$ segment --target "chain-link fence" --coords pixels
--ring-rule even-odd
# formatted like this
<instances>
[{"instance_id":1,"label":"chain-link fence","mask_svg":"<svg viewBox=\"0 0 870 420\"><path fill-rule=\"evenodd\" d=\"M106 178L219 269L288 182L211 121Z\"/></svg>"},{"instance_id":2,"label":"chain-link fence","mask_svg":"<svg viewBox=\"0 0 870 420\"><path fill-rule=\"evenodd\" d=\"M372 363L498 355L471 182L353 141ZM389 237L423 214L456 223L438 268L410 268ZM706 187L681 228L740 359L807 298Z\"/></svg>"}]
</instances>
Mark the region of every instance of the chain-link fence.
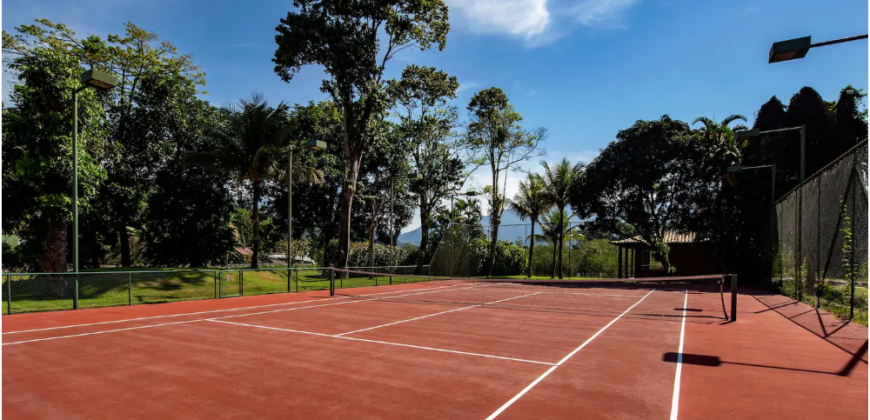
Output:
<instances>
[{"instance_id":1,"label":"chain-link fence","mask_svg":"<svg viewBox=\"0 0 870 420\"><path fill-rule=\"evenodd\" d=\"M179 270L90 272L70 273L4 273L2 285L3 314L115 306L231 297L319 290L329 290L331 268L290 268L253 269Z\"/></svg>"},{"instance_id":2,"label":"chain-link fence","mask_svg":"<svg viewBox=\"0 0 870 420\"><path fill-rule=\"evenodd\" d=\"M866 140L803 182L776 203L776 225L778 236L776 257L773 262L773 283L783 294L827 310L841 317L867 323L868 239L867 141Z\"/></svg>"}]
</instances>

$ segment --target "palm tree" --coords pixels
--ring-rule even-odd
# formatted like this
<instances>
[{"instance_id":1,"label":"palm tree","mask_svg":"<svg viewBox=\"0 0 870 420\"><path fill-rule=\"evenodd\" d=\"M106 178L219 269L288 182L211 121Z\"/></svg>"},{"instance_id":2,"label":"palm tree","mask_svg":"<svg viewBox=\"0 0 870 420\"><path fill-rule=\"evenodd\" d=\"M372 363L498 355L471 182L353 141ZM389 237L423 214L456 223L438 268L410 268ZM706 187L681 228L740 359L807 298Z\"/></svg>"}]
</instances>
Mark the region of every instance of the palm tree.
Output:
<instances>
[{"instance_id":1,"label":"palm tree","mask_svg":"<svg viewBox=\"0 0 870 420\"><path fill-rule=\"evenodd\" d=\"M529 253L529 261L527 271L527 278L531 278L532 274L532 264L534 252L535 238L535 225L538 221L540 215L548 210L552 205L549 194L547 194L546 187L543 180L539 175L529 172L526 181L520 181L519 186L519 192L513 199L509 199L507 203L509 209L519 215L521 220L530 219L531 223L531 229Z\"/></svg>"},{"instance_id":2,"label":"palm tree","mask_svg":"<svg viewBox=\"0 0 870 420\"><path fill-rule=\"evenodd\" d=\"M286 171L282 173L278 168L278 164L282 162L287 150L291 147L288 134L288 118L289 106L283 101L272 109L261 93L253 93L249 99L241 99L237 105L228 108L229 119L227 129L217 129L213 131L222 141L218 150L206 152L194 152L185 156L183 163L187 165L211 166L230 171L236 180L237 186L241 187L246 180L251 182L253 200L252 204L253 256L251 268L258 268L258 257L260 253L259 222L259 208L262 190L262 182L270 177L287 179ZM296 172L298 177L320 183L323 175L315 169L303 166L301 171Z\"/></svg>"},{"instance_id":3,"label":"palm tree","mask_svg":"<svg viewBox=\"0 0 870 420\"><path fill-rule=\"evenodd\" d=\"M565 210L568 205L569 197L569 190L575 178L579 175L582 170L582 164L571 164L568 159L564 158L552 168L546 161L542 162L544 169L544 173L543 178L546 184L546 189L551 201L556 207L563 219L565 218ZM559 271L558 275L559 279L563 279L562 260L562 248L564 241L565 228L561 224L557 227L559 230L559 238L558 242L559 250Z\"/></svg>"},{"instance_id":4,"label":"palm tree","mask_svg":"<svg viewBox=\"0 0 870 420\"><path fill-rule=\"evenodd\" d=\"M541 214L541 226L542 234L532 236L537 240L550 243L553 247L552 265L551 278L555 278L557 258L557 251L563 249L559 245L564 244L565 241L582 239L582 235L569 227L570 220L573 215L566 216L564 212L560 211L556 208L553 208L548 211ZM561 252L559 252L559 262L561 266Z\"/></svg>"},{"instance_id":5,"label":"palm tree","mask_svg":"<svg viewBox=\"0 0 870 420\"><path fill-rule=\"evenodd\" d=\"M703 126L701 130L707 140L713 143L714 147L714 155L708 157L712 162L707 166L716 171L721 171L721 166L733 165L739 162L740 152L736 134L738 131L742 131L750 129L746 125L740 124L730 127L729 125L735 121L747 121L746 117L740 114L734 114L727 117L718 123L706 117L698 117L691 123L694 125L700 122Z\"/></svg>"}]
</instances>

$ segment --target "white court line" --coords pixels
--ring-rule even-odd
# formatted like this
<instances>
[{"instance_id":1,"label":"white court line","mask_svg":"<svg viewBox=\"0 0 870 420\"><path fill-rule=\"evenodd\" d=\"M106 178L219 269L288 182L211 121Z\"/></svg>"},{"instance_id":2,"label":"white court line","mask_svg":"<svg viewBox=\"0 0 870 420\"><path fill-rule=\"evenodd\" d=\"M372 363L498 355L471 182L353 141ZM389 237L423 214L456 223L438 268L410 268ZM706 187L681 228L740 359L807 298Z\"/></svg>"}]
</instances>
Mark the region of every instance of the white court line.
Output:
<instances>
[{"instance_id":1,"label":"white court line","mask_svg":"<svg viewBox=\"0 0 870 420\"><path fill-rule=\"evenodd\" d=\"M25 340L7 343L3 343L3 346L9 345L51 340L66 338L70 338L115 332L125 331L146 328L172 325L202 321L207 319L192 320L133 327L77 334L57 336L30 340ZM293 311L298 310L316 308L326 306L330 306L374 301L382 298L371 298L360 300L352 300L316 305L289 308L277 310L258 312L249 314L235 315L231 315L220 317L210 318L207 320L239 317L269 313ZM430 292L424 292L406 295L401 295L397 297L411 296L428 293ZM206 311L202 313L211 312L221 312L219 311ZM84 324L80 326L93 325L98 324ZM43 330L27 330L31 332ZM306 301L309 302L323 302L321 301ZM443 292L441 290L432 293ZM297 304L303 302L293 302ZM373 295L364 295L368 297Z\"/></svg>"},{"instance_id":2,"label":"white court line","mask_svg":"<svg viewBox=\"0 0 870 420\"><path fill-rule=\"evenodd\" d=\"M680 339L678 351L677 364L675 376L674 388L670 420L677 420L678 416L680 384L681 373L683 354L686 318L686 313L688 294L688 290L686 290L685 295L683 311L683 316L680 334Z\"/></svg>"},{"instance_id":3,"label":"white court line","mask_svg":"<svg viewBox=\"0 0 870 420\"><path fill-rule=\"evenodd\" d=\"M367 296L374 296L372 295L358 295L355 300L335 303L331 303L320 305L314 305L309 307L280 309L252 313L248 314L230 315L213 318L215 319L236 318L271 313L293 311L293 310L309 308L339 305L375 301L383 299L399 298L427 294L433 294L452 291L453 290L463 290L468 288L459 288L461 289L429 291L433 289L425 289L428 290L423 292L387 297L380 297L361 299L360 298ZM456 287L454 286L446 286L449 287Z\"/></svg>"},{"instance_id":4,"label":"white court line","mask_svg":"<svg viewBox=\"0 0 870 420\"><path fill-rule=\"evenodd\" d=\"M45 341L67 338L95 335L108 333L125 331L156 327L173 325L184 324L203 321L201 318L196 320L182 321L169 323L157 324L125 328L121 329L107 330L71 335L50 337L35 339L12 342L2 344L3 346L27 343Z\"/></svg>"},{"instance_id":5,"label":"white court line","mask_svg":"<svg viewBox=\"0 0 870 420\"><path fill-rule=\"evenodd\" d=\"M503 299L496 301L459 308L413 318L375 326L338 334L335 336L342 336L376 329L408 322L431 317L448 313L460 311L464 310L502 302L520 298L539 294L543 292L539 292Z\"/></svg>"},{"instance_id":6,"label":"white court line","mask_svg":"<svg viewBox=\"0 0 870 420\"><path fill-rule=\"evenodd\" d=\"M489 358L552 366L555 364L548 362L506 357L479 353L466 352L454 350L412 345L408 344L365 339L359 338L324 334L305 331L265 326L260 325L239 323L210 319L204 320L207 321L256 328L295 333L326 337L338 339L372 343L411 348L440 352L466 355Z\"/></svg>"},{"instance_id":7,"label":"white court line","mask_svg":"<svg viewBox=\"0 0 870 420\"><path fill-rule=\"evenodd\" d=\"M582 344L545 372L487 418L485 420L491 420L497 417L519 399L556 369L563 364L618 320L635 307L656 290L653 289L621 314L615 318L588 339Z\"/></svg>"},{"instance_id":8,"label":"white court line","mask_svg":"<svg viewBox=\"0 0 870 420\"><path fill-rule=\"evenodd\" d=\"M221 312L229 312L242 310L285 305L291 305L314 302L321 302L339 299L350 299L350 296L336 297L321 299L258 305L243 307L212 310L176 314L160 315L99 322L78 324L54 327L41 328L6 332L3 332L2 335L44 331L73 328L89 326L129 322L145 320L187 316ZM409 291L407 290L399 290L362 295L357 296L377 296L394 293L399 293ZM435 290L454 286L441 286L425 289L428 290ZM176 304L182 302L172 302Z\"/></svg>"}]
</instances>

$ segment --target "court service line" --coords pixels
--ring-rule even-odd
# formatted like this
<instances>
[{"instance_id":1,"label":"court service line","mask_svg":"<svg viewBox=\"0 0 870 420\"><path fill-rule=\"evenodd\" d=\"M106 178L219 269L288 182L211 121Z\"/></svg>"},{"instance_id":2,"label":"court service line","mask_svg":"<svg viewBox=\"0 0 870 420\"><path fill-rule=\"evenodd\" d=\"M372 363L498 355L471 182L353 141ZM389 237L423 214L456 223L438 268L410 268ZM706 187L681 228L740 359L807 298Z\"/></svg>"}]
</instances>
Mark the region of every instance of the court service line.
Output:
<instances>
[{"instance_id":1,"label":"court service line","mask_svg":"<svg viewBox=\"0 0 870 420\"><path fill-rule=\"evenodd\" d=\"M192 312L175 314L160 315L99 322L76 324L63 326L40 328L7 332L3 332L2 335L15 334L65 329L89 326L129 322L145 320L188 316L222 312L227 312L268 307L316 302L321 302L342 299L350 299L350 296L335 297L320 299L257 305L241 307ZM406 292L409 290L398 290L369 294L358 296L377 296L396 293ZM428 290L435 290L454 286L441 286L425 289ZM181 302L166 302L169 303L183 303Z\"/></svg>"},{"instance_id":2,"label":"court service line","mask_svg":"<svg viewBox=\"0 0 870 420\"><path fill-rule=\"evenodd\" d=\"M555 364L547 362L485 354L438 348L391 342L334 335L282 328L225 321L214 319L206 319L206 321L256 328L286 332L304 334L345 340L356 341L387 345L411 348L432 351L473 356L504 360L552 366Z\"/></svg>"},{"instance_id":3,"label":"court service line","mask_svg":"<svg viewBox=\"0 0 870 420\"><path fill-rule=\"evenodd\" d=\"M152 324L143 326L139 326L120 329L98 331L71 335L48 337L42 338L5 343L1 344L4 346L27 343L53 340L67 338L95 335L116 332L127 331L148 328L184 324L203 321L203 319L199 319L195 320L183 321L159 324Z\"/></svg>"},{"instance_id":4,"label":"court service line","mask_svg":"<svg viewBox=\"0 0 870 420\"><path fill-rule=\"evenodd\" d=\"M543 292L537 292L524 295L508 298L486 303L473 305L456 309L449 310L436 313L413 318L380 325L375 326L343 333L334 335L338 337L361 332L377 329L385 327L418 320L448 313L460 311L492 304L494 304L539 294Z\"/></svg>"},{"instance_id":5,"label":"court service line","mask_svg":"<svg viewBox=\"0 0 870 420\"><path fill-rule=\"evenodd\" d=\"M680 334L680 339L679 343L673 395L670 420L677 420L678 416L680 385L684 343L686 320L686 314L688 294L688 290L686 290L685 295L683 311L683 316Z\"/></svg>"},{"instance_id":6,"label":"court service line","mask_svg":"<svg viewBox=\"0 0 870 420\"><path fill-rule=\"evenodd\" d=\"M258 312L248 314L230 315L214 318L217 319L234 318L273 313L280 312L284 312L315 307L321 307L365 302L376 301L382 299L398 298L428 294L433 294L456 290L470 289L466 287L458 289L430 291L433 289L428 289L424 292L407 294L383 298L381 297L359 299L366 296L373 296L371 295L361 295L356 297L359 298L355 300L319 305L314 305L309 307L297 308L289 308ZM445 286L448 287L456 287L454 286Z\"/></svg>"},{"instance_id":7,"label":"court service line","mask_svg":"<svg viewBox=\"0 0 870 420\"><path fill-rule=\"evenodd\" d=\"M378 300L382 298L369 298L371 299L354 300L350 300L338 302L289 308L277 310L258 312L249 314L235 315L231 315L206 319L199 319L167 323L155 324L126 328L99 331L86 333L66 335L27 340L18 341L7 343L3 343L4 346L9 345L51 340L67 338L72 338L106 333L127 331L144 328L164 326L203 321L204 320L231 318L278 312L284 312L322 307L365 302ZM428 293L426 292L399 296L397 297L411 296ZM41 330L27 330L32 332ZM217 311L205 311L208 312L219 312Z\"/></svg>"},{"instance_id":8,"label":"court service line","mask_svg":"<svg viewBox=\"0 0 870 420\"><path fill-rule=\"evenodd\" d=\"M639 300L611 321L592 336L545 372L489 416L485 420L491 420L497 417L520 398L533 388L550 374L590 343L598 336L644 300L656 290L653 289Z\"/></svg>"}]
</instances>

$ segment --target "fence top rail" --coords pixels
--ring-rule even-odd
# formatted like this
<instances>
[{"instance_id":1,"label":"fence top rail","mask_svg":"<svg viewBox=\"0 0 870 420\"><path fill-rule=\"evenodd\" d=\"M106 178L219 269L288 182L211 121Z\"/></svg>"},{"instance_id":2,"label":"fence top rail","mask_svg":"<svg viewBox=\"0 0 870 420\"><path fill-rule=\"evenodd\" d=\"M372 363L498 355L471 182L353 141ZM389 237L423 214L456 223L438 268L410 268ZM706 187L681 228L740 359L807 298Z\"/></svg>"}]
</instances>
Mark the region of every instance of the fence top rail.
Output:
<instances>
[{"instance_id":1,"label":"fence top rail","mask_svg":"<svg viewBox=\"0 0 870 420\"><path fill-rule=\"evenodd\" d=\"M211 274L217 271L263 271L288 270L286 267L278 267L274 268L258 269L243 268L235 269L237 268L225 269L220 268L208 269L187 269L165 270L122 271L101 271L59 272L27 273L2 273L3 277L22 276L74 275L95 275L124 274L158 274L165 273L169 274L174 273L204 273ZM327 270L332 269L329 267L315 267L311 268L290 268L289 270Z\"/></svg>"},{"instance_id":2,"label":"fence top rail","mask_svg":"<svg viewBox=\"0 0 870 420\"><path fill-rule=\"evenodd\" d=\"M430 264L425 264L423 265L415 265L393 266L359 266L347 267L347 269L354 268L409 268L428 267L429 265Z\"/></svg>"},{"instance_id":3,"label":"fence top rail","mask_svg":"<svg viewBox=\"0 0 870 420\"><path fill-rule=\"evenodd\" d=\"M819 177L823 172L838 164L849 155L856 154L856 152L859 148L868 146L868 139L865 139L860 142L829 163L812 174L806 177L806 179L784 194L774 203L777 205L784 201L793 193L805 185Z\"/></svg>"}]
</instances>

